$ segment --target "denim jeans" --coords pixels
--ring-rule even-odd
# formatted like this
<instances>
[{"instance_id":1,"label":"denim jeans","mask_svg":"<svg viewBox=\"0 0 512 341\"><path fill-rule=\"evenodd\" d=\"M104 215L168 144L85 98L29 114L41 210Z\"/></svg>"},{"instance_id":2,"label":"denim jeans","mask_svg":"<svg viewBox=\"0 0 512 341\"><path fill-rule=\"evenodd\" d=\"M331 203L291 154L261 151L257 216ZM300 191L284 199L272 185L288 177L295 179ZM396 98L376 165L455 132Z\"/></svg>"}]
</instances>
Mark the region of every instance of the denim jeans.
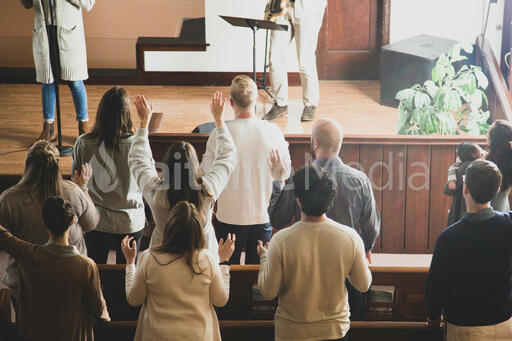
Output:
<instances>
[{"instance_id":1,"label":"denim jeans","mask_svg":"<svg viewBox=\"0 0 512 341\"><path fill-rule=\"evenodd\" d=\"M229 232L236 235L235 246L235 250L230 259L230 264L240 264L240 256L243 248L245 245L245 264L259 264L259 257L257 254L257 250L258 240L261 240L264 244L269 241L272 233L272 228L270 223L253 225L234 225L221 222L216 219L214 221L214 226L216 234L218 240L223 239L225 240Z\"/></svg>"},{"instance_id":2,"label":"denim jeans","mask_svg":"<svg viewBox=\"0 0 512 341\"><path fill-rule=\"evenodd\" d=\"M87 95L84 83L83 81L72 81L69 85L72 95L76 113L76 120L80 122L88 121ZM54 119L56 103L56 98L55 83L49 84L42 84L42 97L44 118L44 122L49 123L53 123Z\"/></svg>"}]
</instances>

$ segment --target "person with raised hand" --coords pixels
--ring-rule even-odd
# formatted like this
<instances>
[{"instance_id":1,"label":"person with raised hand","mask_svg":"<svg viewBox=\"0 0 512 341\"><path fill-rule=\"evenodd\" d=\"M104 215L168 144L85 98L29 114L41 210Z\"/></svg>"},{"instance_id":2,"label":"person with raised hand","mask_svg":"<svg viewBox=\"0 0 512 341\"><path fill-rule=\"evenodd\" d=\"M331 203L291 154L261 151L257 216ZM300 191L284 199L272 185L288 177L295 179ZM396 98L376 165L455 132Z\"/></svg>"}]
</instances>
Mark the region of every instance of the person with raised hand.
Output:
<instances>
[{"instance_id":1,"label":"person with raised hand","mask_svg":"<svg viewBox=\"0 0 512 341\"><path fill-rule=\"evenodd\" d=\"M110 320L102 293L98 269L95 263L89 258L81 254L77 248L69 243L71 230L76 224L77 218L72 205L61 197L51 196L44 201L41 211L44 228L49 236L49 241L44 245L38 245L18 239L0 225L0 251L5 251L16 261L20 271L18 297L16 308L17 326L20 334L28 340L54 340L58 341L77 340L93 340L93 324L99 320L108 321Z\"/></svg>"},{"instance_id":2,"label":"person with raised hand","mask_svg":"<svg viewBox=\"0 0 512 341\"><path fill-rule=\"evenodd\" d=\"M228 235L225 241L221 240L218 245L218 253L216 257L206 247L203 229L204 224L201 216L195 205L186 201L181 201L175 205L171 212L170 217L165 227L162 243L141 253L136 267L137 244L129 235L123 239L121 247L127 261L126 274L126 295L128 303L133 306L143 305L138 322L135 340L162 340L166 339L185 340L208 340L221 341L218 320L213 306L223 306L228 302L230 277L228 261L234 250L235 236Z\"/></svg>"},{"instance_id":3,"label":"person with raised hand","mask_svg":"<svg viewBox=\"0 0 512 341\"><path fill-rule=\"evenodd\" d=\"M229 233L237 233L237 242L231 263L240 264L242 250L245 246L245 264L259 264L259 258L256 252L257 240L269 241L272 234L272 228L267 210L272 191L272 178L267 167L267 160L269 152L273 149L278 149L288 174L290 173L291 166L288 145L281 130L276 124L264 121L257 117L255 108L258 100L258 90L255 82L247 76L239 75L233 79L230 89L230 104L234 113L235 119L225 124L232 136L237 149L237 165L226 187L217 200L217 208L214 223L217 239L225 238ZM207 172L212 168L214 160L218 157L219 150L217 132L213 131L208 140L201 164L203 171Z\"/></svg>"},{"instance_id":4,"label":"person with raised hand","mask_svg":"<svg viewBox=\"0 0 512 341\"><path fill-rule=\"evenodd\" d=\"M57 148L51 143L47 141L37 141L29 150L27 155L24 173L19 183L3 192L0 196L0 224L17 238L36 244L44 244L48 241L49 236L42 222L42 209L44 201L48 198L54 196L60 196L70 203L76 218L69 230L69 244L75 246L82 255L87 255L87 250L84 238L84 233L93 230L98 223L100 216L89 196L87 184L92 174L92 169L90 165L84 164L75 172L71 182L63 179L60 170L60 154ZM19 274L16 264L12 258L10 258L5 273L0 275L4 284L10 288L12 294L16 293Z\"/></svg>"},{"instance_id":5,"label":"person with raised hand","mask_svg":"<svg viewBox=\"0 0 512 341\"><path fill-rule=\"evenodd\" d=\"M163 169L164 179L159 175L153 159L148 137L148 127L154 104L149 103L143 95L137 95L135 102L140 121L139 128L128 156L130 170L151 210L156 225L151 238L150 246L160 245L163 240L164 229L171 210L179 201L187 201L195 205L202 218L205 238L207 247L217 257L217 241L211 220L214 203L224 189L236 164L236 149L230 133L224 123L224 106L225 100L221 92L216 92L213 97L210 106L212 116L216 124L215 133L216 137L217 153L211 167L206 171L202 173L194 146L187 142L178 142L169 147L159 168Z\"/></svg>"}]
</instances>

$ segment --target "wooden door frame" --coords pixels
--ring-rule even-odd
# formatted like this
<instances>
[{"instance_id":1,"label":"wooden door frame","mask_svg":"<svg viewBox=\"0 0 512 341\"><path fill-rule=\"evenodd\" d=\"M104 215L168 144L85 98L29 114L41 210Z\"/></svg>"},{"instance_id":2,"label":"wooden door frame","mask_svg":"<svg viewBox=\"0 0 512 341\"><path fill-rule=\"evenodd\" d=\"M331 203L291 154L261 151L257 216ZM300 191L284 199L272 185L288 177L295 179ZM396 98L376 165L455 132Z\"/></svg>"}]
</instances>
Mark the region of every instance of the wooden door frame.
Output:
<instances>
[{"instance_id":1,"label":"wooden door frame","mask_svg":"<svg viewBox=\"0 0 512 341\"><path fill-rule=\"evenodd\" d=\"M377 42L379 58L380 58L380 49L381 47L390 43L390 22L391 0L372 0L377 2L378 9L377 10ZM327 17L328 9L326 8L324 16L324 21L321 29L319 35L319 39L317 51L317 65L319 68L319 75L323 73L326 74L328 70L320 70L321 66L318 62L319 59L322 58L322 54L321 50L326 46L325 38L326 36L325 32L327 23ZM378 73L378 68L380 68L380 63L376 63L375 68L377 68L376 72ZM320 79L324 79L321 76Z\"/></svg>"}]
</instances>

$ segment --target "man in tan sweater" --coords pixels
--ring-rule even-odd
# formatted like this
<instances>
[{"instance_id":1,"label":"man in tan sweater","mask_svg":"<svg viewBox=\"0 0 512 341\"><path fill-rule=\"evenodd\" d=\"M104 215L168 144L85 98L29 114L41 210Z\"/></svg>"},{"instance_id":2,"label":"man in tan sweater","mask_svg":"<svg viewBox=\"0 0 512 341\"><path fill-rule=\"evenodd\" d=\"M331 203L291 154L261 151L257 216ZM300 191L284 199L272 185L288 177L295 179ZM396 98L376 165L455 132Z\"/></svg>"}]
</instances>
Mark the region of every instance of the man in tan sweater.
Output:
<instances>
[{"instance_id":1,"label":"man in tan sweater","mask_svg":"<svg viewBox=\"0 0 512 341\"><path fill-rule=\"evenodd\" d=\"M68 242L70 227L76 218L70 204L60 197L49 197L43 205L43 220L50 236L50 241L44 246L23 241L13 236L0 225L0 251L5 251L17 261L21 273L18 292L17 309L18 329L21 335L29 340L77 340L84 341L93 340L93 325L98 319L110 320L101 289L98 270L95 263L90 259L80 254L75 246L70 246Z\"/></svg>"},{"instance_id":2,"label":"man in tan sweater","mask_svg":"<svg viewBox=\"0 0 512 341\"><path fill-rule=\"evenodd\" d=\"M346 340L346 335L349 329L350 318L347 290L345 283L346 278L358 291L367 292L371 283L371 275L365 256L365 249L361 238L354 229L337 223L326 217L326 212L336 196L336 183L332 175L316 166L309 166L298 171L293 178L295 194L301 207L301 220L292 226L275 234L267 248L259 242L258 251L261 260L258 281L258 287L264 297L271 299L278 296L279 302L275 318L275 341Z\"/></svg>"}]
</instances>

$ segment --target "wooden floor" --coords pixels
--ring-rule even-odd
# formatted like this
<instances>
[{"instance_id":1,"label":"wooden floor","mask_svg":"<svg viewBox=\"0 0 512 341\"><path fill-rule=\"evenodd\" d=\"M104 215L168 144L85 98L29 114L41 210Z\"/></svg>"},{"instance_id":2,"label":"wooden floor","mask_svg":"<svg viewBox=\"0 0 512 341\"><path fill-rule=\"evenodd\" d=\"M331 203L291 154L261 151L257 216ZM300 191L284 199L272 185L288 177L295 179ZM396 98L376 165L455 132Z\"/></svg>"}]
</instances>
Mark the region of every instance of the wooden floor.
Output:
<instances>
[{"instance_id":1,"label":"wooden floor","mask_svg":"<svg viewBox=\"0 0 512 341\"><path fill-rule=\"evenodd\" d=\"M382 135L394 134L398 114L396 109L382 106L378 103L380 87L378 81L322 81L320 84L321 98L316 117L330 117L336 119L343 127L345 134ZM0 175L15 175L22 174L27 150L30 144L39 135L42 125L41 85L22 85L0 84ZM162 132L190 132L199 124L211 121L209 113L209 100L217 88L211 87L134 86L125 86L130 96L141 93L146 95L155 105L155 111L166 113ZM300 124L300 117L302 110L302 89L298 87L290 87L289 94L290 100L288 116L275 121L285 133L310 133L312 123ZM68 88L61 88L64 145L73 145L77 133L73 102ZM90 124L95 120L97 106L102 95L111 86L87 86ZM258 106L258 117L271 108L271 100L264 92L260 91L261 100ZM62 167L64 173L70 173L71 158L63 158ZM233 119L233 113L228 104L226 119ZM229 95L229 87L221 87L220 89L225 95ZM133 110L133 120L137 122L136 114Z\"/></svg>"}]
</instances>

